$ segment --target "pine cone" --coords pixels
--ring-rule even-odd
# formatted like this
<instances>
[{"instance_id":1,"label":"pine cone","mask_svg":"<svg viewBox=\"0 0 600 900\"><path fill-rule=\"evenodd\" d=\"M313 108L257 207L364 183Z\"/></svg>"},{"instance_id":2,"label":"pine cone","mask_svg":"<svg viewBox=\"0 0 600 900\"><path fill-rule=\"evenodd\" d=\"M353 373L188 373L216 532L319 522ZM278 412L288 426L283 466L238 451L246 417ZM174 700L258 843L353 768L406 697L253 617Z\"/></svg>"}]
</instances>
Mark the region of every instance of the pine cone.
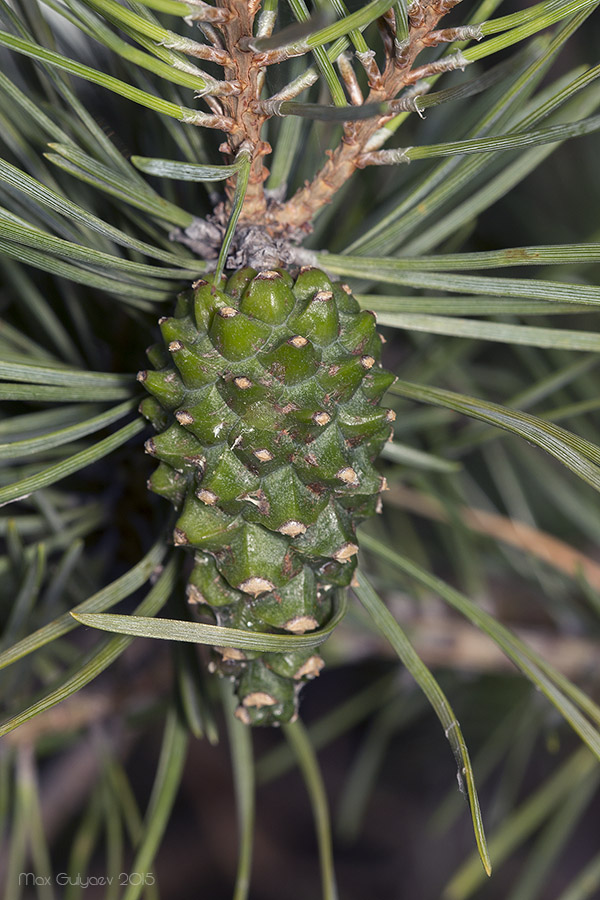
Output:
<instances>
[{"instance_id":1,"label":"pine cone","mask_svg":"<svg viewBox=\"0 0 600 900\"><path fill-rule=\"evenodd\" d=\"M188 601L211 609L217 624L253 631L303 633L322 627L331 616L334 587L349 585L356 565L356 523L376 511L385 482L372 465L389 436L394 413L377 405L395 377L380 367L381 344L373 312L361 311L347 286L332 282L320 269L302 268L295 280L284 270L262 271L242 269L217 286L201 279L179 297L174 317L159 320L165 345L151 348L148 356L157 369L140 372L138 378L153 396L144 400L140 409L160 433L146 443L146 451L161 462L149 481L149 489L169 499L181 511L174 531L174 544L194 550L194 566L188 583ZM236 679L240 719L249 724L278 724L295 718L300 685L319 674L323 662L311 651L263 654L221 647L215 663L220 672Z\"/></svg>"}]
</instances>

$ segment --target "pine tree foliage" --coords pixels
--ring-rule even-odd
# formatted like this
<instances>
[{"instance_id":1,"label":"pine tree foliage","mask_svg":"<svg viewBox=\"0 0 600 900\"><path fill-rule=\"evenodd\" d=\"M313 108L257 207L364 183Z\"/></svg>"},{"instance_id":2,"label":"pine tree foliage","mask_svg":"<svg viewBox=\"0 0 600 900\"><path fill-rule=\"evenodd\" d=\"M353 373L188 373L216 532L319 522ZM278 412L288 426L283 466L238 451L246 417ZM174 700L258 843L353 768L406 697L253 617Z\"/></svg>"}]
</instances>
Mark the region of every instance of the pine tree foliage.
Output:
<instances>
[{"instance_id":1,"label":"pine tree foliage","mask_svg":"<svg viewBox=\"0 0 600 900\"><path fill-rule=\"evenodd\" d=\"M216 742L222 716L230 742L240 826L236 900L249 896L256 777L273 778L297 760L312 801L325 900L337 897L329 813L314 750L365 721L371 722L340 805L341 832L356 834L386 744L410 719L403 687L393 678L374 683L308 728L298 718L298 687L365 641L383 655L390 646L442 723L469 806L477 849L445 886L447 898L487 897L486 875L536 835L510 900L540 898L561 850L580 823L597 788L600 747L597 650L600 570L592 549L599 539L600 442L597 386L600 237L593 199L600 120L600 62L593 56L598 0L545 0L513 11L498 0L373 0L366 2L273 0L0 0L0 395L1 611L6 753L0 756L3 808L8 817L6 897L21 870L51 876L54 850L43 830L39 761L56 749L66 754L78 732L115 711L130 723L146 687L78 693L123 656L138 636L168 642L173 652L173 689L165 715L164 687L146 703L150 718L164 717L162 748L150 800L142 816L117 751L108 746L73 833L70 870L81 873L101 847L111 871L150 872L177 797L190 735ZM444 606L444 647L467 619L543 697L543 706L529 694L502 715L473 763L449 696L460 688L459 670L486 666L459 643L452 657L436 651L432 617L424 635L394 614L399 594L420 612L436 597ZM581 742L524 801L515 786L487 843L477 792L503 759L514 776L516 746L526 763L549 726ZM529 586L556 647L576 642L568 663L509 626L502 604L481 603L495 578ZM253 762L251 724L281 724L287 745ZM592 897L600 884L597 850L557 899ZM566 178L572 197L540 196L537 175ZM529 243L510 247L488 211L511 216L512 229ZM157 885L131 880L115 898L158 897ZM211 678L194 645L211 647L209 668L235 680ZM458 815L451 797L438 813L449 824Z\"/></svg>"}]
</instances>

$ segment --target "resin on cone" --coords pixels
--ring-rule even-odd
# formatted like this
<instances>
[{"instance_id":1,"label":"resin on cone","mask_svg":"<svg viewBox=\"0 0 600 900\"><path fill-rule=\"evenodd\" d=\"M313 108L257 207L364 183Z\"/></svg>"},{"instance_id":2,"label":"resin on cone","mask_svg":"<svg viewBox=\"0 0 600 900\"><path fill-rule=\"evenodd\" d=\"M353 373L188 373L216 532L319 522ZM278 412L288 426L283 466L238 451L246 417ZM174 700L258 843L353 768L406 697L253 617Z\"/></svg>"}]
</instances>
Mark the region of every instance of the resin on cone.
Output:
<instances>
[{"instance_id":1,"label":"resin on cone","mask_svg":"<svg viewBox=\"0 0 600 900\"><path fill-rule=\"evenodd\" d=\"M377 405L395 377L380 367L381 343L372 312L362 311L346 285L334 283L319 269L303 268L294 280L287 271L240 270L218 285L201 279L179 297L174 316L159 320L164 343L148 350L153 369L137 375L150 394L140 408L159 433L146 442L146 450L160 462L149 482L150 489L171 501L179 511L173 540L193 553L194 565L188 582L188 602L200 605L220 625L258 632L301 634L323 627L332 615L334 588L349 585L357 562L356 524L377 510L385 481L372 465L390 435L394 413ZM288 722L296 716L300 685L318 675L323 663L313 650L270 654L216 647L216 666L222 674L235 678L239 705L236 715L247 724L269 725Z\"/></svg>"}]
</instances>

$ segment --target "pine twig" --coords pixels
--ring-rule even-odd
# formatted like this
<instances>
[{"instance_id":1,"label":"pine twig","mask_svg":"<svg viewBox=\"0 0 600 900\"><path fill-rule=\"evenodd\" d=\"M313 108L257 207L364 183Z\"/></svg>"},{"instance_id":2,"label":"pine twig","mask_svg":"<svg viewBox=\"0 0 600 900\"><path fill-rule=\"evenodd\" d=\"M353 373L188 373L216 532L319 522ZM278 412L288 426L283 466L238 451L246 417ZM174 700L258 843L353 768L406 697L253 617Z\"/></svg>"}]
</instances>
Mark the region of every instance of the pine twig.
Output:
<instances>
[{"instance_id":1,"label":"pine twig","mask_svg":"<svg viewBox=\"0 0 600 900\"><path fill-rule=\"evenodd\" d=\"M373 137L393 115L388 115L346 124L341 142L336 149L328 153L328 159L314 178L285 203L268 208L267 223L272 230L307 229L318 210L330 202L335 194L364 162L365 151ZM363 103L374 104L394 100L403 89L432 74L465 66L465 60L459 53L413 70L414 61L427 44L427 39L443 16L459 0L423 0L411 6L409 13L409 39L400 51L393 41L386 43L386 63L384 71L380 73L371 54L356 54L369 76L370 91Z\"/></svg>"},{"instance_id":2,"label":"pine twig","mask_svg":"<svg viewBox=\"0 0 600 900\"><path fill-rule=\"evenodd\" d=\"M583 576L591 588L600 592L600 564L585 554L557 538L525 523L483 510L462 506L457 512L460 521L468 528L506 544L513 546L538 558L547 564L571 577ZM385 497L386 503L403 508L422 516L443 522L449 520L449 516L440 502L415 490L399 485L393 485Z\"/></svg>"}]
</instances>

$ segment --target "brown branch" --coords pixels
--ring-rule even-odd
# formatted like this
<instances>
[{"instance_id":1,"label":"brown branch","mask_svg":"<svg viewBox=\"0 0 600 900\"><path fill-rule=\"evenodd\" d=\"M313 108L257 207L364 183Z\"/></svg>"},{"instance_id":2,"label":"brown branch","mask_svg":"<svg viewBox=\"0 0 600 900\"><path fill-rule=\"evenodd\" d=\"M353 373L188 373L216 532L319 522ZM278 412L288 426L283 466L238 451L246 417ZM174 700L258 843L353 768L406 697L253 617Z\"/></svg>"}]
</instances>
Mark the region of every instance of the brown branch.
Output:
<instances>
[{"instance_id":1,"label":"brown branch","mask_svg":"<svg viewBox=\"0 0 600 900\"><path fill-rule=\"evenodd\" d=\"M239 130L229 137L223 148L232 160L243 143L251 152L251 166L242 219L261 222L265 217L267 205L263 184L268 174L263 164L264 156L271 152L271 147L261 139L261 130L267 116L256 109L256 103L260 98L263 77L254 52L243 48L252 39L254 19L260 5L260 0L218 0L217 6L227 10L231 18L223 33L227 53L232 63L225 68L225 80L239 83L240 89L236 97L221 98L231 117L236 121ZM231 202L235 184L231 180L226 183L226 191Z\"/></svg>"},{"instance_id":2,"label":"brown branch","mask_svg":"<svg viewBox=\"0 0 600 900\"><path fill-rule=\"evenodd\" d=\"M262 227L275 239L288 239L310 230L315 213L327 204L358 168L375 161L365 155L379 146L383 126L401 109L415 109L413 97L405 106L402 98L379 115L359 121L346 121L341 142L335 150L327 152L327 160L313 179L286 202L268 201L263 186L268 174L263 160L272 148L260 136L266 119L278 114L280 100L289 99L286 92L303 90L312 83L310 78L299 79L268 101L260 99L266 66L290 54L290 47L261 51L255 49L254 20L260 6L260 0L217 0L215 7L208 7L200 0L195 0L194 16L202 17L213 38L213 46L187 41L183 51L217 63L224 68L224 78L213 92L209 87L205 93L219 96L219 101L207 100L214 116L207 116L202 124L223 130L228 137L219 149L232 161L243 144L251 153L250 175L240 225L251 223ZM435 30L439 19L460 0L416 0L411 5L409 15L409 40L401 45L396 38L393 13L378 21L384 42L385 66L381 72L372 51L356 54L357 61L364 68L369 84L369 94L364 98L349 57L342 55L337 63L352 106L394 101L399 93L426 76L464 65L464 60L459 53L414 70L413 65L420 52L428 45L458 34L460 30ZM233 198L236 183L233 177L225 185L228 202L217 214L223 219ZM259 25L264 37L273 27L273 16L268 16Z\"/></svg>"},{"instance_id":3,"label":"brown branch","mask_svg":"<svg viewBox=\"0 0 600 900\"><path fill-rule=\"evenodd\" d=\"M277 65L289 59L307 54L307 48L305 44L304 46L275 48L257 53L255 57L256 64L262 68L268 66Z\"/></svg>"},{"instance_id":4,"label":"brown branch","mask_svg":"<svg viewBox=\"0 0 600 900\"><path fill-rule=\"evenodd\" d=\"M480 41L484 37L480 25L468 25L443 29L431 32L425 39L425 45L433 47L445 42L450 43L457 41L470 40Z\"/></svg>"},{"instance_id":5,"label":"brown branch","mask_svg":"<svg viewBox=\"0 0 600 900\"><path fill-rule=\"evenodd\" d=\"M337 60L337 64L351 103L358 106L363 105L364 98L359 84L350 60L346 53L342 53Z\"/></svg>"},{"instance_id":6,"label":"brown branch","mask_svg":"<svg viewBox=\"0 0 600 900\"><path fill-rule=\"evenodd\" d=\"M582 575L593 590L600 591L600 564L573 547L558 539L525 523L482 510L468 507L460 507L456 513L460 522L468 528L512 546L532 555L572 578L576 578ZM400 485L393 485L384 498L386 503L441 522L449 522L451 517L441 502L417 491Z\"/></svg>"},{"instance_id":7,"label":"brown branch","mask_svg":"<svg viewBox=\"0 0 600 900\"><path fill-rule=\"evenodd\" d=\"M191 41L181 45L175 45L173 49L179 49L187 55L225 67L230 66L232 62L230 55L225 51L209 45ZM170 46L166 42L164 46Z\"/></svg>"},{"instance_id":8,"label":"brown branch","mask_svg":"<svg viewBox=\"0 0 600 900\"><path fill-rule=\"evenodd\" d=\"M356 162L357 168L364 168L368 166L386 166L410 163L410 157L407 152L407 148L393 148L369 152L361 155Z\"/></svg>"},{"instance_id":9,"label":"brown branch","mask_svg":"<svg viewBox=\"0 0 600 900\"><path fill-rule=\"evenodd\" d=\"M232 18L232 13L227 9L223 7L215 7L200 0L186 0L189 6L195 7L195 11L186 17L187 20L205 22L211 24L228 24Z\"/></svg>"},{"instance_id":10,"label":"brown branch","mask_svg":"<svg viewBox=\"0 0 600 900\"><path fill-rule=\"evenodd\" d=\"M372 138L392 116L388 115L346 125L341 143L335 150L329 153L327 160L315 177L286 202L269 208L266 223L271 231L284 231L288 229L308 229L316 212L331 201L335 194L355 172ZM408 43L398 53L395 41L386 41L386 66L383 74L378 72L371 54L356 54L368 73L371 90L364 103L376 103L393 100L402 89L429 74L463 65L465 61L457 55L415 70L411 69L416 58L426 45L427 39L445 13L456 4L459 0L422 0L411 5L409 15L410 37ZM384 21L384 34L389 34L389 25Z\"/></svg>"},{"instance_id":11,"label":"brown branch","mask_svg":"<svg viewBox=\"0 0 600 900\"><path fill-rule=\"evenodd\" d=\"M356 56L363 68L367 76L369 88L373 90L380 90L384 87L380 71L375 58L376 53L372 50L361 52L357 52Z\"/></svg>"},{"instance_id":12,"label":"brown branch","mask_svg":"<svg viewBox=\"0 0 600 900\"><path fill-rule=\"evenodd\" d=\"M456 53L433 62L424 65L413 70L407 74L405 84L408 85L413 84L420 80L428 77L457 69L464 69L467 64L467 61L461 52L457 51Z\"/></svg>"},{"instance_id":13,"label":"brown branch","mask_svg":"<svg viewBox=\"0 0 600 900\"><path fill-rule=\"evenodd\" d=\"M220 114L216 115L211 115L200 112L194 115L190 115L189 119L185 118L181 121L187 121L192 124L200 125L201 127L210 128L230 134L237 134L239 131L236 121L232 118Z\"/></svg>"},{"instance_id":14,"label":"brown branch","mask_svg":"<svg viewBox=\"0 0 600 900\"><path fill-rule=\"evenodd\" d=\"M444 608L435 606L433 613L428 598L427 609L420 611L407 597L396 594L385 598L394 617L406 632L417 653L428 667L448 669L476 673L515 672L515 666L491 638L469 623L463 621ZM593 679L598 683L598 643L592 639L557 634L544 627L518 627L512 622L500 619L515 635L569 679L579 683ZM395 657L395 653L386 640L381 640L373 634L342 626L330 640L337 644L336 652L354 663L363 659ZM493 598L485 596L486 608L495 606Z\"/></svg>"},{"instance_id":15,"label":"brown branch","mask_svg":"<svg viewBox=\"0 0 600 900\"><path fill-rule=\"evenodd\" d=\"M204 78L208 83L204 89L196 92L196 97L203 97L208 95L215 96L238 96L242 88L238 82L220 81Z\"/></svg>"},{"instance_id":16,"label":"brown branch","mask_svg":"<svg viewBox=\"0 0 600 900\"><path fill-rule=\"evenodd\" d=\"M219 31L211 25L207 23L199 23L200 29L206 38L212 46L218 49L224 49L222 37Z\"/></svg>"},{"instance_id":17,"label":"brown branch","mask_svg":"<svg viewBox=\"0 0 600 900\"><path fill-rule=\"evenodd\" d=\"M389 10L378 21L378 27L383 45L385 58L391 60L397 55L395 20L394 13Z\"/></svg>"}]
</instances>

